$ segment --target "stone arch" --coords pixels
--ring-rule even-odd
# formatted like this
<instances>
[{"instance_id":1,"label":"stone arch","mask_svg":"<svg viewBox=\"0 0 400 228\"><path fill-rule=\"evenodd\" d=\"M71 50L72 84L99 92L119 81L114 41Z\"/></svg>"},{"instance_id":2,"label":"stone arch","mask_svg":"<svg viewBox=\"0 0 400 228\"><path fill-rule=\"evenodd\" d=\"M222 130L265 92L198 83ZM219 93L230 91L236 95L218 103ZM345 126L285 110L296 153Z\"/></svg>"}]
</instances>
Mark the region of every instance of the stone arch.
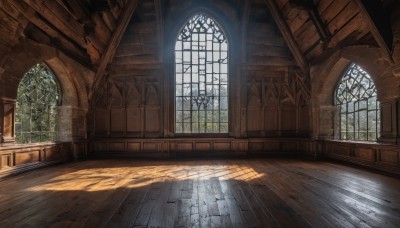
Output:
<instances>
[{"instance_id":1,"label":"stone arch","mask_svg":"<svg viewBox=\"0 0 400 228\"><path fill-rule=\"evenodd\" d=\"M350 46L341 49L335 52L328 58L317 66L313 66L310 73L311 77L312 90L313 120L313 138L326 139L338 139L338 121L337 108L334 104L334 93L338 83L349 65L354 63L360 66L369 73L376 87L379 101L389 100L400 96L400 85L393 73L393 64L386 58L381 49L375 47L357 46Z\"/></svg>"},{"instance_id":2,"label":"stone arch","mask_svg":"<svg viewBox=\"0 0 400 228\"><path fill-rule=\"evenodd\" d=\"M72 68L79 68L80 66L58 51L54 48L44 45L28 42L24 42L19 45L2 60L4 72L1 80L6 77L10 78L12 83L11 88L7 89L5 93L1 95L11 99L16 99L18 85L24 74L36 64L41 63L46 64L55 75L60 85L62 93L62 105L81 107L87 107L87 95L85 87L86 82L79 79L84 77L73 71L78 72L78 71Z\"/></svg>"},{"instance_id":3,"label":"stone arch","mask_svg":"<svg viewBox=\"0 0 400 228\"><path fill-rule=\"evenodd\" d=\"M342 49L336 52L328 59L323 63L317 67L313 67L311 70L312 86L312 99L314 106L327 105L333 105L333 96L338 82L349 65L350 63L354 63L360 66L369 73L375 84L378 92L378 100L387 99L398 96L399 88L395 88L394 91L386 89L387 88L399 84L395 80L395 78L391 71L386 69L391 67L390 63L382 53L380 49L376 48L361 46L350 46ZM384 77L389 78L385 80L379 80Z\"/></svg>"},{"instance_id":4,"label":"stone arch","mask_svg":"<svg viewBox=\"0 0 400 228\"><path fill-rule=\"evenodd\" d=\"M81 139L86 137L86 117L88 106L88 101L87 90L93 81L94 73L81 65L64 54L49 46L26 40L15 46L15 48L0 59L2 71L0 79L2 87L0 97L10 100L16 100L19 83L26 72L36 64L41 63L45 64L52 72L55 75L60 86L62 98L61 105L58 109L59 115L59 126L62 126L62 130L59 131L59 141L72 141L76 139ZM12 127L15 124L10 122L8 126ZM75 121L79 119L79 122Z\"/></svg>"}]
</instances>

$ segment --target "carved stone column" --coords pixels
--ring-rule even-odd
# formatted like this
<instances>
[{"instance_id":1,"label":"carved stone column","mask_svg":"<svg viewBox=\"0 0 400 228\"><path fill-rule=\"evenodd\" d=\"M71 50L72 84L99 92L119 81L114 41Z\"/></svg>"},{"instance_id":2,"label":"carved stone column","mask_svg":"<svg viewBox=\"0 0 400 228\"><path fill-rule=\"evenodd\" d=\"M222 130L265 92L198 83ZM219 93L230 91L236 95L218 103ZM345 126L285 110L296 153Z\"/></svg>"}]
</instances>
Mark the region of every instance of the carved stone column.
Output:
<instances>
[{"instance_id":1,"label":"carved stone column","mask_svg":"<svg viewBox=\"0 0 400 228\"><path fill-rule=\"evenodd\" d=\"M7 143L13 143L15 142L14 131L15 113L15 109L16 101L12 99L9 99L3 98L1 99L0 100L0 139L2 144Z\"/></svg>"},{"instance_id":2,"label":"carved stone column","mask_svg":"<svg viewBox=\"0 0 400 228\"><path fill-rule=\"evenodd\" d=\"M326 140L335 139L335 133L337 130L335 125L337 116L337 107L335 106L321 106L317 107L313 107L313 138L315 139L319 139Z\"/></svg>"},{"instance_id":3,"label":"carved stone column","mask_svg":"<svg viewBox=\"0 0 400 228\"><path fill-rule=\"evenodd\" d=\"M87 110L78 107L68 106L62 106L58 108L59 120L58 140L64 142L73 142L83 140L87 138L86 133L86 116Z\"/></svg>"}]
</instances>

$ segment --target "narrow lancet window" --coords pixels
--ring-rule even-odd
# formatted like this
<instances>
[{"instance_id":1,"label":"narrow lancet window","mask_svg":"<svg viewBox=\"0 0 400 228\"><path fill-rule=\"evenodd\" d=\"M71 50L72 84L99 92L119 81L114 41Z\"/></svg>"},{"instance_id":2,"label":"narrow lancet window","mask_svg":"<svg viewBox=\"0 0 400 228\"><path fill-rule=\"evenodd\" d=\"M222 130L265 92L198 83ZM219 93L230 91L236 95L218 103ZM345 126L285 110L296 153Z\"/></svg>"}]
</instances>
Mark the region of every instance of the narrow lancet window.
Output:
<instances>
[{"instance_id":1,"label":"narrow lancet window","mask_svg":"<svg viewBox=\"0 0 400 228\"><path fill-rule=\"evenodd\" d=\"M377 100L377 91L374 83L368 73L359 66L355 64L351 64L346 71L338 85L335 96L335 103L338 107L339 111L339 117L340 139L345 140L370 141L376 141L379 136L380 128L380 120L379 103Z\"/></svg>"},{"instance_id":2,"label":"narrow lancet window","mask_svg":"<svg viewBox=\"0 0 400 228\"><path fill-rule=\"evenodd\" d=\"M19 85L18 90L16 106L16 118L15 125L16 143L29 143L49 141L53 141L57 140L57 112L56 108L60 102L60 89L54 75L44 64L37 64L28 71L23 77Z\"/></svg>"},{"instance_id":3,"label":"narrow lancet window","mask_svg":"<svg viewBox=\"0 0 400 228\"><path fill-rule=\"evenodd\" d=\"M211 18L204 14L197 14L188 21L181 30L177 38L175 46L175 75L176 101L175 105L176 133L228 133L228 42L226 36L218 24Z\"/></svg>"}]
</instances>

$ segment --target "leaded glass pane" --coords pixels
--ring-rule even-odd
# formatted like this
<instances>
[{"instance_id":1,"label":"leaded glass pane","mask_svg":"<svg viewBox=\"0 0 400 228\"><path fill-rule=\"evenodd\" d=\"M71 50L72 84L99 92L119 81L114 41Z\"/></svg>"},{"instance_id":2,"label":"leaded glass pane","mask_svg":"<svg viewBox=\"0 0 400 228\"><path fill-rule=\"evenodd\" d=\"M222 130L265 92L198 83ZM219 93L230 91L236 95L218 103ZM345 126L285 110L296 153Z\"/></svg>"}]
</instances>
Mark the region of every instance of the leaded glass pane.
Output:
<instances>
[{"instance_id":1,"label":"leaded glass pane","mask_svg":"<svg viewBox=\"0 0 400 228\"><path fill-rule=\"evenodd\" d=\"M18 89L16 109L15 132L16 140L17 143L30 143L56 140L57 136L57 114L56 107L60 102L60 90L54 76L47 67L42 64L37 64L26 73L25 74L20 83Z\"/></svg>"},{"instance_id":2,"label":"leaded glass pane","mask_svg":"<svg viewBox=\"0 0 400 228\"><path fill-rule=\"evenodd\" d=\"M338 85L335 95L335 104L339 106L340 110L340 139L347 140L374 141L379 137L380 124L379 103L377 100L377 93L376 88L369 74L356 64L351 64Z\"/></svg>"},{"instance_id":3,"label":"leaded glass pane","mask_svg":"<svg viewBox=\"0 0 400 228\"><path fill-rule=\"evenodd\" d=\"M228 45L226 37L222 30L213 19L204 14L197 14L186 23L178 36L175 46L175 54L176 100L175 110L176 120L176 133L228 133L228 127Z\"/></svg>"}]
</instances>

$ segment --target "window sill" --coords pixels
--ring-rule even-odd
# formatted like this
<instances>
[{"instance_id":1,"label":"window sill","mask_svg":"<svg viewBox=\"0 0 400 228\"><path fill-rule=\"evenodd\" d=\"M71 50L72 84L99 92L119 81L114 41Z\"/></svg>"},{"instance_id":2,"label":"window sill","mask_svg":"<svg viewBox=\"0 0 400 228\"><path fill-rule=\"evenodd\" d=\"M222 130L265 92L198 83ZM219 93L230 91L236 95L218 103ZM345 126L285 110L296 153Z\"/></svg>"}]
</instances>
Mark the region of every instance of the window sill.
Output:
<instances>
[{"instance_id":1,"label":"window sill","mask_svg":"<svg viewBox=\"0 0 400 228\"><path fill-rule=\"evenodd\" d=\"M58 144L62 144L62 142L58 142L54 141L55 142L43 142L33 143L19 144L15 143L9 144L0 144L0 150L13 149L31 148L47 146L58 145Z\"/></svg>"}]
</instances>

